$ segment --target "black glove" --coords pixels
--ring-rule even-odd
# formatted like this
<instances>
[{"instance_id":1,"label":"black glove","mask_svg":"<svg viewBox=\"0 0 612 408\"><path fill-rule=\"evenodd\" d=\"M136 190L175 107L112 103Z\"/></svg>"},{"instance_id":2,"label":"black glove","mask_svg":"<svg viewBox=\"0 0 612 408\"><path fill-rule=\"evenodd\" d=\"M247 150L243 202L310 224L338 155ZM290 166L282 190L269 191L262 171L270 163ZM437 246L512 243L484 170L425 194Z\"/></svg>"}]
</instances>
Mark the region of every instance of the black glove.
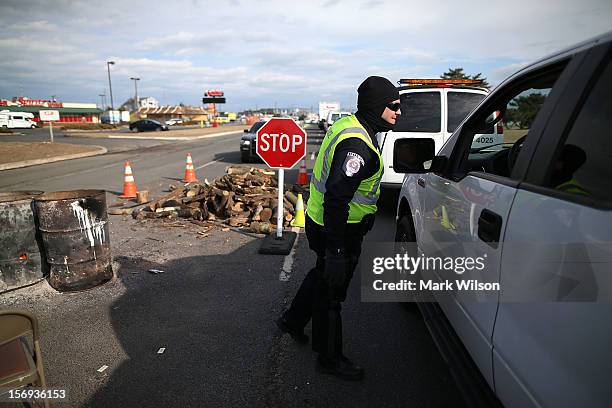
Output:
<instances>
[{"instance_id":1,"label":"black glove","mask_svg":"<svg viewBox=\"0 0 612 408\"><path fill-rule=\"evenodd\" d=\"M346 281L346 260L345 255L336 251L327 251L326 254L324 274L324 278L330 288L337 289L342 288Z\"/></svg>"},{"instance_id":2,"label":"black glove","mask_svg":"<svg viewBox=\"0 0 612 408\"><path fill-rule=\"evenodd\" d=\"M364 235L372 229L374 225L375 219L375 215L373 214L368 214L363 217L363 218L361 222L362 230Z\"/></svg>"}]
</instances>

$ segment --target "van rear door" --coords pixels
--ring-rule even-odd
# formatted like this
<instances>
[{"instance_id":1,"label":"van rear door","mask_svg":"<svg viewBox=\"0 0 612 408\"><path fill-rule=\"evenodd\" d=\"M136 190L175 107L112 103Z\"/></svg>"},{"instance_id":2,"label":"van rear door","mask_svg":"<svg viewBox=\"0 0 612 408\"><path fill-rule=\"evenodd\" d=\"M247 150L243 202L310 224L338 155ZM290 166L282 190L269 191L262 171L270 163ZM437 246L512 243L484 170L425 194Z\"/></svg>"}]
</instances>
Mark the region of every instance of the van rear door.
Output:
<instances>
[{"instance_id":1,"label":"van rear door","mask_svg":"<svg viewBox=\"0 0 612 408\"><path fill-rule=\"evenodd\" d=\"M394 146L396 141L403 138L434 138L436 152L441 148L444 142L443 135L442 95L439 89L418 89L400 90L401 115L397 119L394 130L377 135L385 166L382 182L385 185L395 184L400 186L405 175L394 172L392 167Z\"/></svg>"}]
</instances>

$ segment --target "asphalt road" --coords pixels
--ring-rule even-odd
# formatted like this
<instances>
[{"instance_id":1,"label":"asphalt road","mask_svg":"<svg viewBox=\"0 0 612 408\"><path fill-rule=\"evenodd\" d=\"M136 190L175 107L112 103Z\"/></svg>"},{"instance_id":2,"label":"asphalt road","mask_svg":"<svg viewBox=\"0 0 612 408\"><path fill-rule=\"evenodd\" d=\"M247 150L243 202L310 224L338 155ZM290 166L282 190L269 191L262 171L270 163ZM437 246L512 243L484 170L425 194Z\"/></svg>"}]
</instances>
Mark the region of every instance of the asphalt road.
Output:
<instances>
[{"instance_id":1,"label":"asphalt road","mask_svg":"<svg viewBox=\"0 0 612 408\"><path fill-rule=\"evenodd\" d=\"M65 132L59 129L54 129L54 141L60 143L95 145L104 146L110 153L149 147L159 145L174 143L174 141L152 140L130 139L113 139L91 138L79 138L77 133L71 133ZM13 142L46 142L50 141L49 128L37 128L35 129L15 129L13 134L0 134L0 144L2 141ZM130 130L121 129L119 131L113 131L113 133L123 133L124 130L128 134Z\"/></svg>"},{"instance_id":2,"label":"asphalt road","mask_svg":"<svg viewBox=\"0 0 612 408\"><path fill-rule=\"evenodd\" d=\"M253 235L216 229L205 236L193 225L181 222L137 221L127 217L112 217L110 228L116 280L86 292L58 294L43 283L0 296L0 306L32 309L41 319L45 365L50 386L70 388L70 398L64 406L115 406L350 407L435 407L462 406L459 393L418 313L394 303L361 303L357 273L343 310L346 353L367 370L363 382L346 382L315 372L315 357L309 346L300 346L278 331L273 322L290 301L314 259L303 234L297 240L293 269L288 281L278 279L285 257L257 255L261 239ZM0 172L0 191L34 189L47 191L86 188L108 189L107 199L112 202L122 186L123 161L131 160L138 189L149 189L155 195L182 176L186 152L192 152L200 179L222 176L226 165L239 163L238 134L216 138L142 146L140 141L128 141L135 149L100 156ZM365 242L393 241L396 193L384 193L375 227ZM145 272L152 267L166 271L158 276ZM307 152L317 151L316 139L312 137ZM288 172L288 183L293 180L297 172ZM109 368L100 374L97 370L105 364ZM320 132L309 131L309 136L321 136ZM167 348L163 354L157 354L160 347Z\"/></svg>"}]
</instances>

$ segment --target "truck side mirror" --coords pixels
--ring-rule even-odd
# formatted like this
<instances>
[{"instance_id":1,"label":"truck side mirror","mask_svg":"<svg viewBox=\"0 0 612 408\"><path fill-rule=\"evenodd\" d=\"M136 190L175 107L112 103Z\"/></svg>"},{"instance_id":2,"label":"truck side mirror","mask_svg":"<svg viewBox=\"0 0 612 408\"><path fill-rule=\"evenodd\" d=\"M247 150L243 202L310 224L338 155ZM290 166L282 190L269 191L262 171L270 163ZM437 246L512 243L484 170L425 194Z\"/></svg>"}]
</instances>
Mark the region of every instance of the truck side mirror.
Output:
<instances>
[{"instance_id":1,"label":"truck side mirror","mask_svg":"<svg viewBox=\"0 0 612 408\"><path fill-rule=\"evenodd\" d=\"M431 138L402 138L396 140L394 144L393 157L393 168L396 173L426 173L430 171L430 163L425 163L430 161L434 158L435 150L435 141Z\"/></svg>"}]
</instances>

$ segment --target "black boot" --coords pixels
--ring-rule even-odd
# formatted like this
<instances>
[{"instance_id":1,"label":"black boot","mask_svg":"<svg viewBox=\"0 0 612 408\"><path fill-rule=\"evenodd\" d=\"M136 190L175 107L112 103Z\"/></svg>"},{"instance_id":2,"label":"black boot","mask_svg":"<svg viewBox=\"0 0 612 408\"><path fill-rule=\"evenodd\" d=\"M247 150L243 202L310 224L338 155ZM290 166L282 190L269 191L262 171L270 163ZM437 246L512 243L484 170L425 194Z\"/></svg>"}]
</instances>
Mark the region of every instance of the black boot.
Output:
<instances>
[{"instance_id":1,"label":"black boot","mask_svg":"<svg viewBox=\"0 0 612 408\"><path fill-rule=\"evenodd\" d=\"M364 371L362 367L356 365L343 355L332 358L319 354L317 361L317 369L322 372L330 374L346 380L352 380L354 381L363 379Z\"/></svg>"},{"instance_id":2,"label":"black boot","mask_svg":"<svg viewBox=\"0 0 612 408\"><path fill-rule=\"evenodd\" d=\"M309 338L303 331L303 329L296 329L289 324L282 315L276 322L277 326L282 332L290 334L293 339L297 342L301 344L308 344Z\"/></svg>"}]
</instances>

